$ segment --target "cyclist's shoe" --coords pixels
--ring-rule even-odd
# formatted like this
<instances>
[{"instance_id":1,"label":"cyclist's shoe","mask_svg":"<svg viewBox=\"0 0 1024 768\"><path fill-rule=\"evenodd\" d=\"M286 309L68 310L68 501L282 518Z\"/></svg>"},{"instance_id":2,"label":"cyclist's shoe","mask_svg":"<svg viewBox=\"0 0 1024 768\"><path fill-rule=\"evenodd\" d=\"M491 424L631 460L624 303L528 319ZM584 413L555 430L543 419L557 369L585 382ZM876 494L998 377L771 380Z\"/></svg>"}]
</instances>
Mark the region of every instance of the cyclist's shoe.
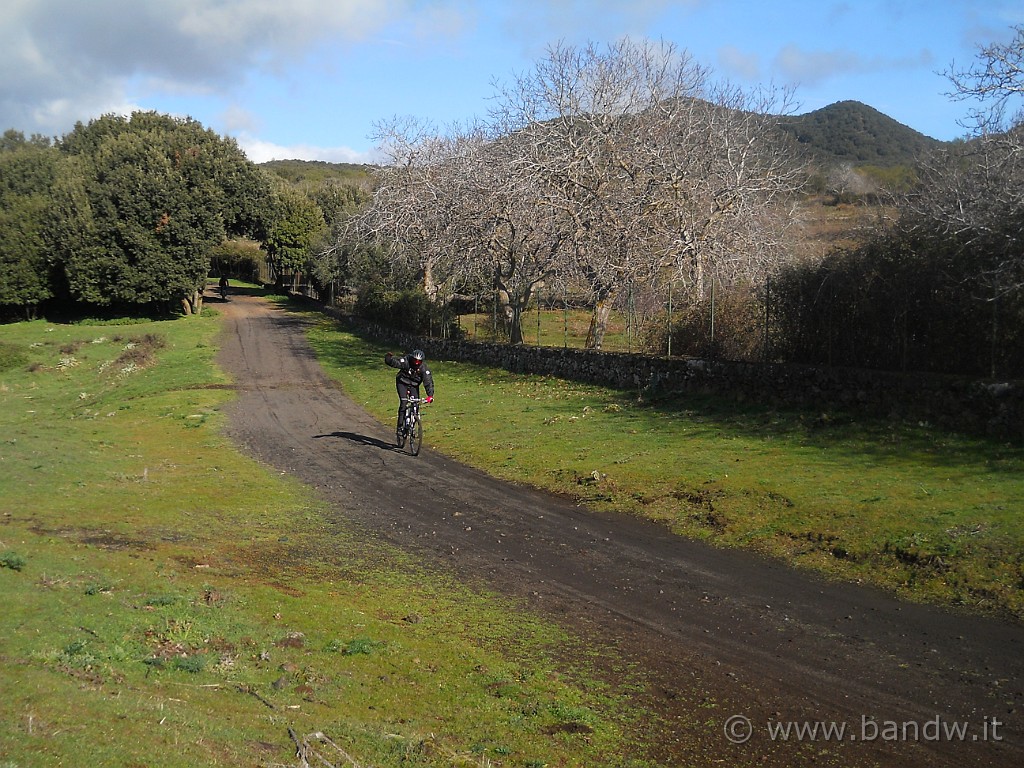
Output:
<instances>
[{"instance_id":1,"label":"cyclist's shoe","mask_svg":"<svg viewBox=\"0 0 1024 768\"><path fill-rule=\"evenodd\" d=\"M404 431L399 428L396 432L396 436L395 438L396 444L399 448L403 447L405 442L406 436Z\"/></svg>"}]
</instances>

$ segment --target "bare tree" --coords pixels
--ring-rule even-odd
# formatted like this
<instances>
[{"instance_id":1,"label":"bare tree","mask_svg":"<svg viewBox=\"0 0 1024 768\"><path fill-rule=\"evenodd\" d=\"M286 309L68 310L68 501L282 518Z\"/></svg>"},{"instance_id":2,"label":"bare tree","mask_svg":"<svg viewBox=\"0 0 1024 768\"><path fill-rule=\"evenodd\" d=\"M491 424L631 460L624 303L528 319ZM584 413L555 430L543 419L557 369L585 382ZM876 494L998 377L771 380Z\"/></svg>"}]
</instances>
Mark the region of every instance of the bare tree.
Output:
<instances>
[{"instance_id":1,"label":"bare tree","mask_svg":"<svg viewBox=\"0 0 1024 768\"><path fill-rule=\"evenodd\" d=\"M474 219L479 227L480 256L503 312L510 342L516 344L523 341L522 316L553 276L564 271L567 222L559 217L557 210L543 203L544 188L522 163L522 144L527 134L520 133L498 137L482 146L470 197L475 203Z\"/></svg>"},{"instance_id":2,"label":"bare tree","mask_svg":"<svg viewBox=\"0 0 1024 768\"><path fill-rule=\"evenodd\" d=\"M545 187L539 202L554 209L567 222L575 274L590 292L595 308L587 346L600 348L613 302L627 286L648 282L665 269L675 269L695 291L703 291L709 271L733 271L753 253L764 254L766 238L759 234L766 207L793 190L798 180L773 142L778 135L767 107L779 105L750 97L737 89L713 84L707 71L671 44L623 41L603 49L556 46L533 69L502 90L492 117L505 133L522 135L522 166Z\"/></svg>"},{"instance_id":3,"label":"bare tree","mask_svg":"<svg viewBox=\"0 0 1024 768\"><path fill-rule=\"evenodd\" d=\"M1007 125L1006 114L1013 100L1024 96L1024 26L1016 26L1014 39L1006 45L991 45L980 48L977 63L966 69L947 72L947 76L955 87L954 98L979 100L981 105L970 113L974 124L974 137L935 154L923 163L921 190L910 199L909 207L916 219L917 226L949 238L969 256L975 272L972 278L985 298L992 300L1024 288L1024 116L1019 110Z\"/></svg>"},{"instance_id":4,"label":"bare tree","mask_svg":"<svg viewBox=\"0 0 1024 768\"><path fill-rule=\"evenodd\" d=\"M977 100L983 103L971 111L972 127L979 133L983 134L1000 132L1007 127L1007 114L1014 101L1024 96L1024 25L1013 26L1014 38L1008 44L992 44L981 47L974 63L965 69L952 68L945 73L955 89L948 95L957 100ZM1021 116L1019 112L1011 118L1013 123L1021 123Z\"/></svg>"},{"instance_id":5,"label":"bare tree","mask_svg":"<svg viewBox=\"0 0 1024 768\"><path fill-rule=\"evenodd\" d=\"M373 202L357 223L363 235L384 239L394 248L396 258L406 261L412 268L429 299L433 301L451 297L461 279L465 276L468 263L462 252L467 247L465 221L469 211L461 194L466 190L467 164L474 156L474 146L480 142L480 134L451 132L441 136L431 126L412 120L402 119L378 125L378 140L389 161L380 167Z\"/></svg>"},{"instance_id":6,"label":"bare tree","mask_svg":"<svg viewBox=\"0 0 1024 768\"><path fill-rule=\"evenodd\" d=\"M505 133L522 136L522 167L545 189L538 199L564 219L572 248L574 270L591 292L595 310L587 345L600 347L614 298L643 263L635 251L642 240L644 198L652 192L630 152L641 139L631 135L625 123L628 119L640 126L639 115L682 90L694 88L704 75L687 60L673 63L661 56L672 51L645 44L621 43L602 52L592 45L582 49L559 46L549 49L547 57L537 62L533 71L520 76L502 92L492 117ZM669 83L672 78L686 78L685 83Z\"/></svg>"},{"instance_id":7,"label":"bare tree","mask_svg":"<svg viewBox=\"0 0 1024 768\"><path fill-rule=\"evenodd\" d=\"M859 171L849 163L844 163L834 167L829 171L826 183L828 192L833 195L835 203L853 202L866 196L879 193L879 185L871 180L867 175Z\"/></svg>"},{"instance_id":8,"label":"bare tree","mask_svg":"<svg viewBox=\"0 0 1024 768\"><path fill-rule=\"evenodd\" d=\"M750 282L766 274L782 257L785 231L795 220L791 213L795 192L806 178L786 137L776 130L776 114L788 106L788 94L768 90L747 92L724 83L713 87L704 99L691 100L691 108L665 127L671 134L661 155L667 173L672 175L672 184L667 186L661 203L665 212L660 223L668 249L666 261L674 267L675 275L697 298L705 296L712 282L728 285L741 281Z\"/></svg>"},{"instance_id":9,"label":"bare tree","mask_svg":"<svg viewBox=\"0 0 1024 768\"><path fill-rule=\"evenodd\" d=\"M362 232L385 237L395 246L395 257L414 266L427 294L434 301L451 299L460 285L473 284L489 286L500 301L511 343L522 342L521 316L547 279L557 270L565 233L554 221L554 210L541 204L537 184L520 161L521 135L500 135L490 140L479 127L469 131L440 136L414 121L397 121L387 124L380 133L390 161L381 169L379 185L371 208L361 222Z\"/></svg>"},{"instance_id":10,"label":"bare tree","mask_svg":"<svg viewBox=\"0 0 1024 768\"><path fill-rule=\"evenodd\" d=\"M712 284L753 279L774 258L784 217L776 215L800 181L774 123L781 102L772 90L749 94L726 84L712 84L708 72L670 44L624 41L604 49L555 46L528 72L500 91L489 124L442 135L416 120L397 120L378 126L378 138L389 161L382 167L372 205L359 220L362 231L394 244L396 258L412 266L431 300L452 296L458 285L481 279L493 288L504 309L511 341L522 340L521 314L550 282L575 286L595 306L587 346L600 349L612 307L620 296L665 279L681 282L698 297Z\"/></svg>"}]
</instances>

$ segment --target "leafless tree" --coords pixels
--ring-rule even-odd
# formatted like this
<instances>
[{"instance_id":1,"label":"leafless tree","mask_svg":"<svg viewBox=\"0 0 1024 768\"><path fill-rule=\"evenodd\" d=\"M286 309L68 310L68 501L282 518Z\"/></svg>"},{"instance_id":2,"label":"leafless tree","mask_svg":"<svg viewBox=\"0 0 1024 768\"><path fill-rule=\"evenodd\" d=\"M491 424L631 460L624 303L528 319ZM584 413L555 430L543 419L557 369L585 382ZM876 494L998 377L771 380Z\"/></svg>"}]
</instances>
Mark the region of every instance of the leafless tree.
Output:
<instances>
[{"instance_id":1,"label":"leafless tree","mask_svg":"<svg viewBox=\"0 0 1024 768\"><path fill-rule=\"evenodd\" d=\"M879 185L871 180L867 175L859 171L849 163L843 163L832 168L828 173L826 182L827 186L826 191L833 195L835 203L851 202L879 192Z\"/></svg>"},{"instance_id":2,"label":"leafless tree","mask_svg":"<svg viewBox=\"0 0 1024 768\"><path fill-rule=\"evenodd\" d=\"M540 203L537 179L527 172L520 155L522 135L486 135L479 126L470 131L451 131L443 136L415 121L399 120L380 126L381 145L389 159L382 168L373 204L360 224L363 232L387 238L395 246L395 257L413 265L428 296L434 301L451 299L459 285L487 286L500 301L511 343L522 342L521 315L557 268L566 231L554 222L555 210Z\"/></svg>"},{"instance_id":3,"label":"leafless tree","mask_svg":"<svg viewBox=\"0 0 1024 768\"><path fill-rule=\"evenodd\" d=\"M501 90L492 118L505 133L522 136L522 168L545 188L539 200L564 219L573 257L572 267L580 283L589 289L595 309L587 346L600 348L613 302L627 286L649 282L659 273L673 270L699 293L711 276L751 270L751 256L761 257L768 251L762 229L768 207L793 189L798 179L772 141L777 135L767 107L778 106L711 81L709 72L670 44L626 41L603 48L555 46L529 71Z\"/></svg>"},{"instance_id":4,"label":"leafless tree","mask_svg":"<svg viewBox=\"0 0 1024 768\"><path fill-rule=\"evenodd\" d=\"M470 197L475 201L484 268L491 278L496 297L502 307L510 342L522 343L522 315L555 275L564 272L568 222L558 216L558 210L543 203L544 188L522 163L522 142L527 139L525 133L501 136L481 147L474 188Z\"/></svg>"},{"instance_id":5,"label":"leafless tree","mask_svg":"<svg viewBox=\"0 0 1024 768\"><path fill-rule=\"evenodd\" d=\"M1007 116L1016 101L1019 110L1020 99L1024 96L1024 25L1013 26L1014 34L1012 41L1005 44L992 44L981 47L975 61L970 67L959 69L954 67L945 73L955 89L947 95L958 100L977 100L981 102L980 106L971 110L972 126L980 134L999 133L1007 128ZM1011 112L1011 122L1017 124L1021 123L1021 115L1019 111L1014 116Z\"/></svg>"},{"instance_id":6,"label":"leafless tree","mask_svg":"<svg viewBox=\"0 0 1024 768\"><path fill-rule=\"evenodd\" d=\"M373 202L357 224L363 234L382 239L393 247L395 258L406 261L414 270L430 301L453 295L460 280L465 279L468 262L463 251L474 246L468 238L473 229L464 226L471 211L462 195L467 189L466 178L472 175L476 146L481 140L478 132L450 130L446 135L438 132L431 126L408 118L377 125L379 146L389 159L380 167Z\"/></svg>"},{"instance_id":7,"label":"leafless tree","mask_svg":"<svg viewBox=\"0 0 1024 768\"><path fill-rule=\"evenodd\" d=\"M966 69L949 71L947 75L955 89L953 96L961 99L976 98L982 104L970 113L974 124L974 137L932 155L923 165L921 190L910 200L910 208L920 225L947 237L971 256L975 272L972 279L987 298L994 299L1024 289L1024 122L1024 116L1019 110L1008 124L1006 117L1010 105L1024 94L1024 26L1016 26L1014 39L1006 45L991 45L980 48L977 63Z\"/></svg>"},{"instance_id":8,"label":"leafless tree","mask_svg":"<svg viewBox=\"0 0 1024 768\"><path fill-rule=\"evenodd\" d=\"M395 256L413 266L431 300L452 296L456 286L477 279L492 288L504 309L512 342L521 341L521 315L542 289L553 281L582 290L595 307L587 345L600 349L612 306L623 292L669 280L682 283L697 297L711 284L755 279L775 257L785 216L778 215L800 180L773 119L785 102L773 90L751 93L712 81L708 72L670 44L624 41L603 49L556 46L530 71L499 91L489 124L442 134L416 120L396 120L378 126L378 140L389 161L381 169L372 207L359 220L362 230L395 244Z\"/></svg>"},{"instance_id":9,"label":"leafless tree","mask_svg":"<svg viewBox=\"0 0 1024 768\"><path fill-rule=\"evenodd\" d=\"M691 100L691 108L668 125L671 135L660 155L667 174L671 174L672 184L666 187L662 203L666 214L660 218L675 276L698 297L705 296L711 282L727 286L763 277L782 257L785 231L795 220L790 209L805 175L786 137L776 131L776 113L787 108L788 95L770 90L747 92L724 83L710 88L704 99Z\"/></svg>"}]
</instances>

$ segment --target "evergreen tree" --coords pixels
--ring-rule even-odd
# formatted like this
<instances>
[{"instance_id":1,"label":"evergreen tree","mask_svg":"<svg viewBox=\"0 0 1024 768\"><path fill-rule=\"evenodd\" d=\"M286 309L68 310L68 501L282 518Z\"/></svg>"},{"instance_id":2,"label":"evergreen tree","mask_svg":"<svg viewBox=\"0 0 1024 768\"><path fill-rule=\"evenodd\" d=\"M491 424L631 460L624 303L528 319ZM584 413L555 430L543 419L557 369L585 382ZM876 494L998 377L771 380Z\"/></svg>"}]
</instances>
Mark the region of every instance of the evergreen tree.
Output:
<instances>
[{"instance_id":1,"label":"evergreen tree","mask_svg":"<svg viewBox=\"0 0 1024 768\"><path fill-rule=\"evenodd\" d=\"M129 119L109 115L75 128L60 144L64 157L55 187L55 220L56 244L72 297L93 304L166 304L179 301L187 314L201 310L201 288L209 270L210 250L229 234L257 233L265 227L260 207L268 187L266 176L246 159L233 140L224 140L192 119L182 120L150 112L138 112Z\"/></svg>"},{"instance_id":2,"label":"evergreen tree","mask_svg":"<svg viewBox=\"0 0 1024 768\"><path fill-rule=\"evenodd\" d=\"M327 227L323 212L319 206L302 192L285 183L275 183L271 221L266 234L262 241L270 263L276 272L278 289L282 287L285 274L292 274L305 270L310 261L312 248L325 234Z\"/></svg>"},{"instance_id":3,"label":"evergreen tree","mask_svg":"<svg viewBox=\"0 0 1024 768\"><path fill-rule=\"evenodd\" d=\"M51 205L50 189L54 181L57 153L47 142L36 140L26 141L21 133L7 131L0 142L0 305L20 308L27 317L33 317L39 305L53 295L47 231L48 216Z\"/></svg>"}]
</instances>

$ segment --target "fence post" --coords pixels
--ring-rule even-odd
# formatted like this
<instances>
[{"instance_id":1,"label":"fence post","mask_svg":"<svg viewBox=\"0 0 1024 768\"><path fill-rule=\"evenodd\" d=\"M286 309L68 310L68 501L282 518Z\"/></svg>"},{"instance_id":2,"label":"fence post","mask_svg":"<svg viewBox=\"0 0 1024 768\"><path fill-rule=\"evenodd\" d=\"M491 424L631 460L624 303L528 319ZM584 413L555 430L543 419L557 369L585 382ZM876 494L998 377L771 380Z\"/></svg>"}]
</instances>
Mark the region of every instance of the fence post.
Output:
<instances>
[{"instance_id":1,"label":"fence post","mask_svg":"<svg viewBox=\"0 0 1024 768\"><path fill-rule=\"evenodd\" d=\"M990 374L991 378L995 378L997 374L997 358L998 336L998 293L995 287L993 289L994 294L991 302L992 306L992 326L990 350Z\"/></svg>"},{"instance_id":2,"label":"fence post","mask_svg":"<svg viewBox=\"0 0 1024 768\"><path fill-rule=\"evenodd\" d=\"M672 339L673 303L673 292L674 280L670 280L669 286L668 307L668 330L667 351L667 355L670 359L672 356Z\"/></svg>"},{"instance_id":3,"label":"fence post","mask_svg":"<svg viewBox=\"0 0 1024 768\"><path fill-rule=\"evenodd\" d=\"M539 293L537 295L537 346L540 347L541 345L541 303Z\"/></svg>"},{"instance_id":4,"label":"fence post","mask_svg":"<svg viewBox=\"0 0 1024 768\"><path fill-rule=\"evenodd\" d=\"M568 348L568 318L567 295L567 290L563 284L563 334L564 332L563 341L563 348Z\"/></svg>"},{"instance_id":5,"label":"fence post","mask_svg":"<svg viewBox=\"0 0 1024 768\"><path fill-rule=\"evenodd\" d=\"M715 281L713 276L711 282L711 310L710 327L710 344L713 357L714 355L715 337L715 320L716 304Z\"/></svg>"},{"instance_id":6,"label":"fence post","mask_svg":"<svg viewBox=\"0 0 1024 768\"><path fill-rule=\"evenodd\" d=\"M626 330L627 342L627 352L632 353L632 328L634 308L633 303L633 287L631 279L628 285L627 302Z\"/></svg>"}]
</instances>

